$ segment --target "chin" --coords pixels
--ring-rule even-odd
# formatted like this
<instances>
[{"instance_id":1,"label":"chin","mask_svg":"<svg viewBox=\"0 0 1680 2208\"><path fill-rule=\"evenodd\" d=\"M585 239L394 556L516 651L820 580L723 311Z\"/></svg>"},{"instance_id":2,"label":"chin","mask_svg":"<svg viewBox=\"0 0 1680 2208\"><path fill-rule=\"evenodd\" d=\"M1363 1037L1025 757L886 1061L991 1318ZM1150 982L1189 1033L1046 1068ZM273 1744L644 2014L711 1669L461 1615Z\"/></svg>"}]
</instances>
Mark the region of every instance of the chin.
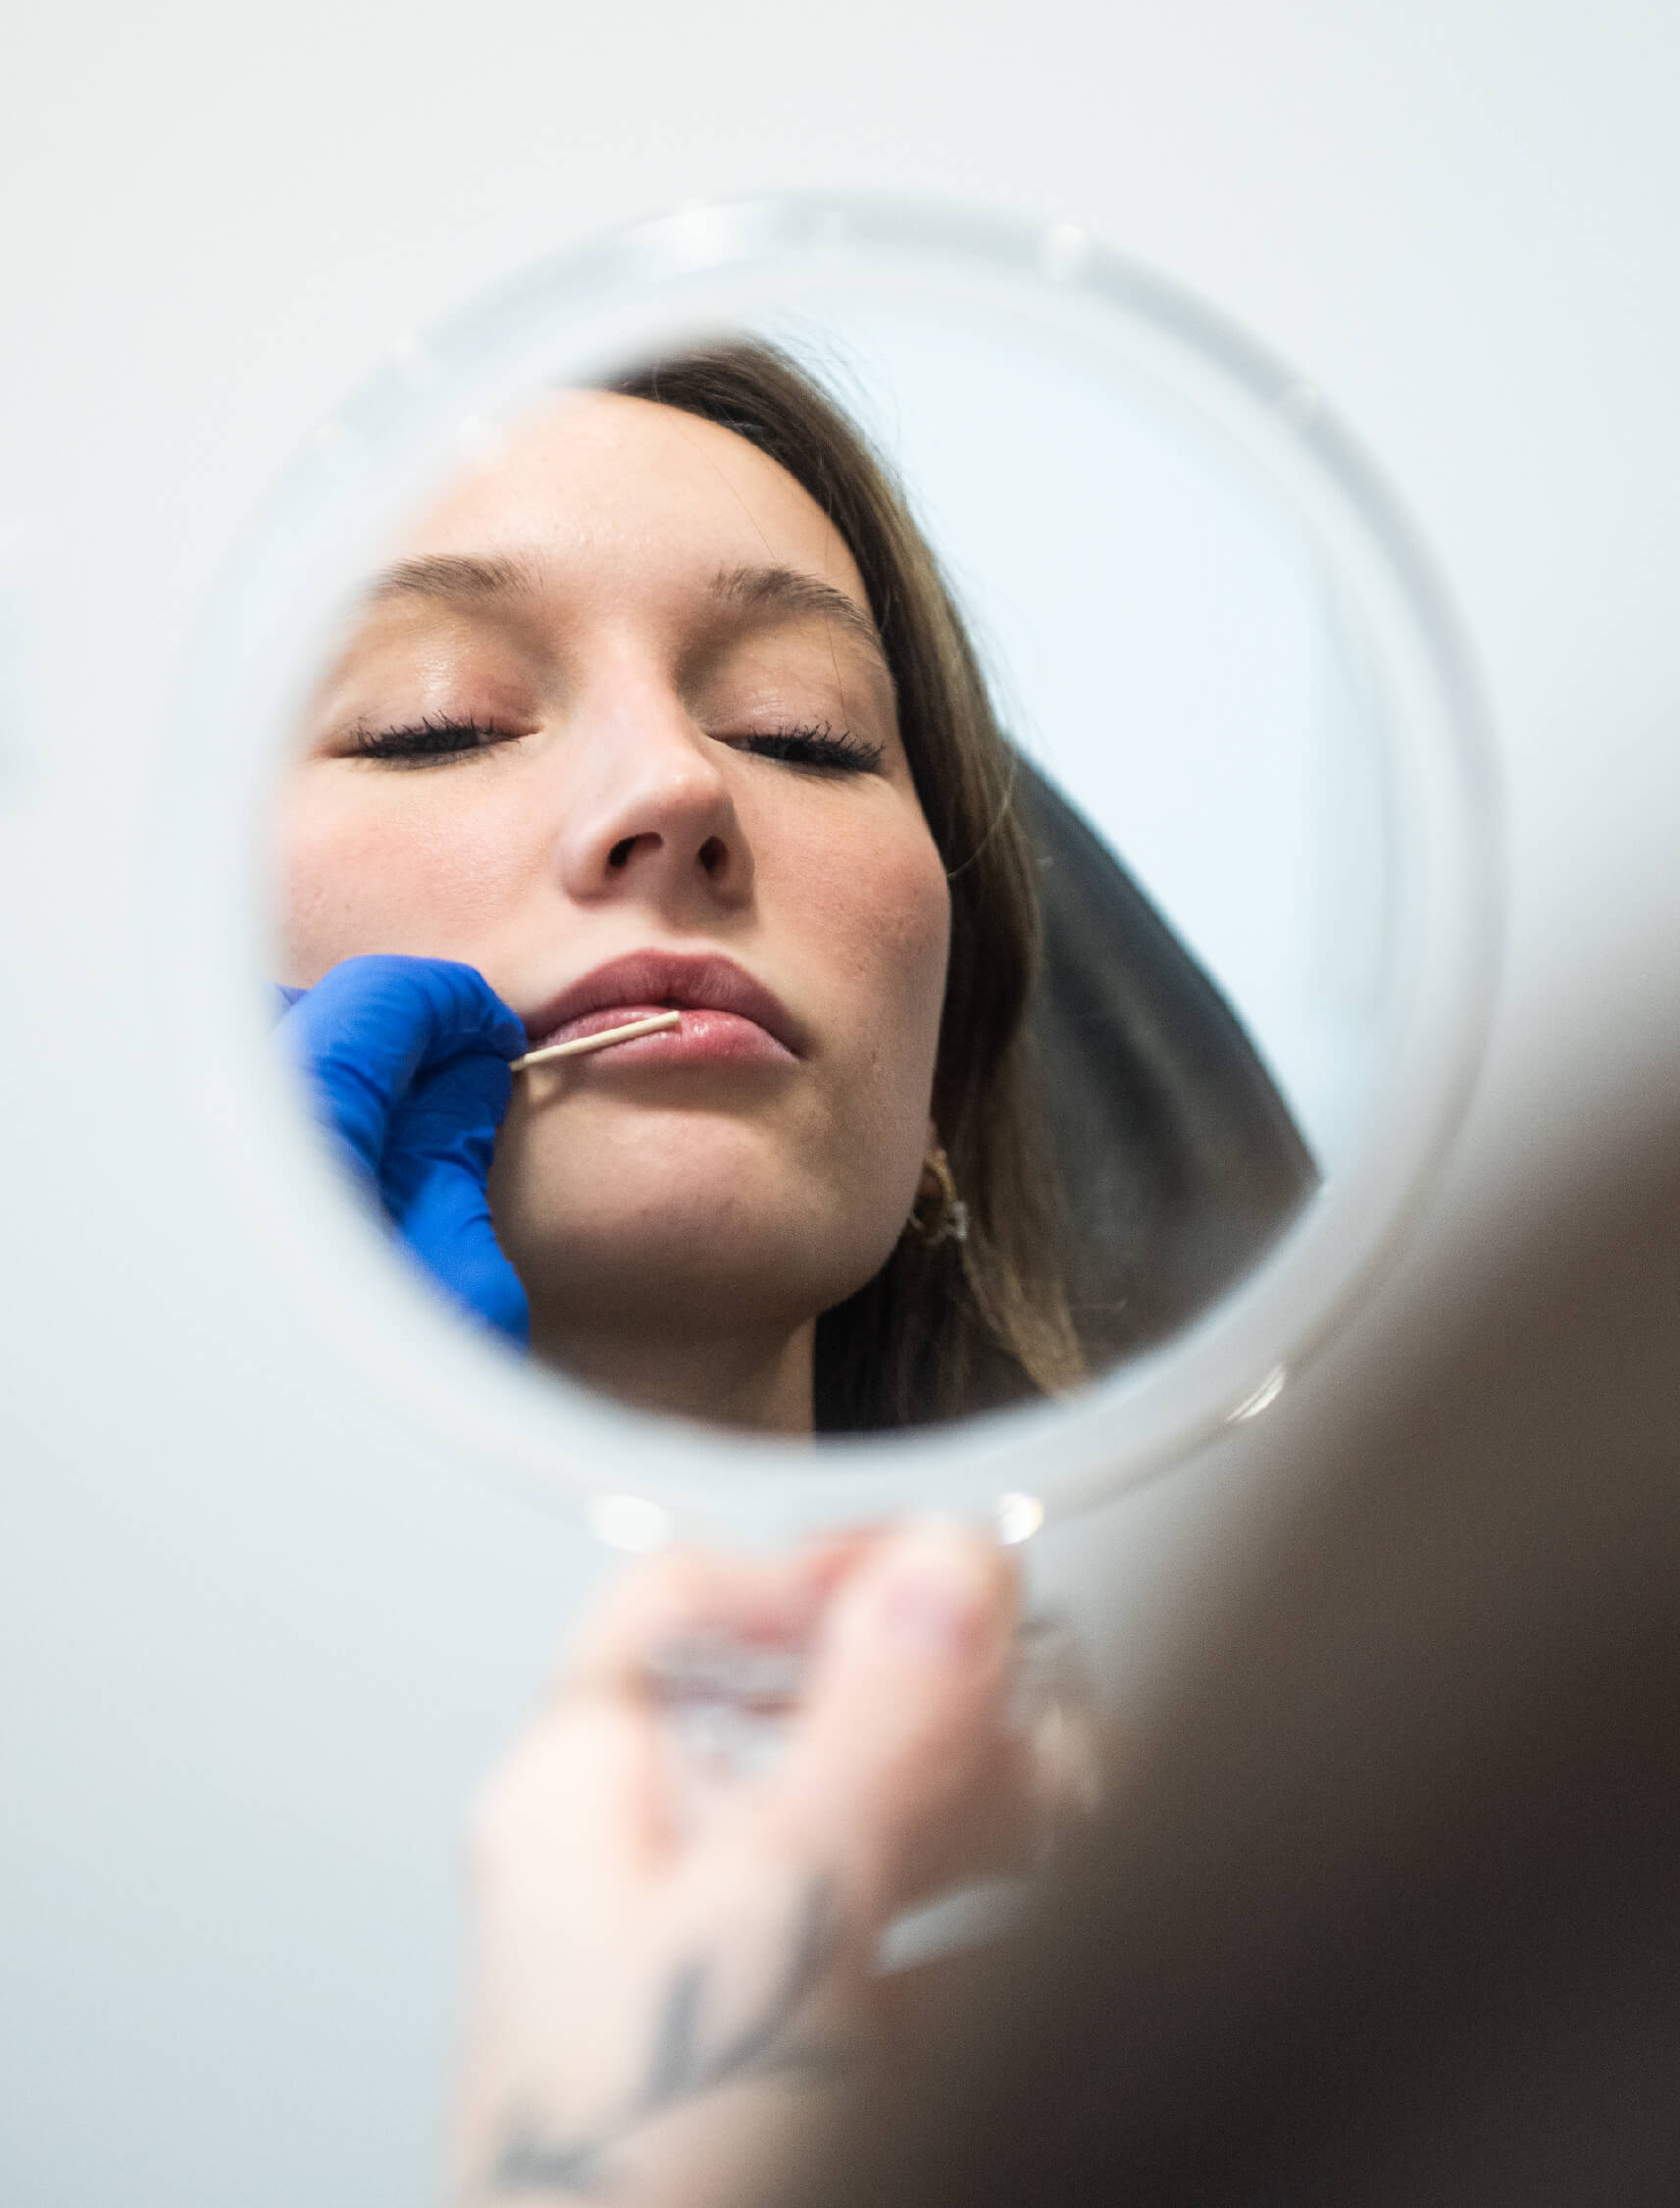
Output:
<instances>
[{"instance_id":1,"label":"chin","mask_svg":"<svg viewBox=\"0 0 1680 2208\"><path fill-rule=\"evenodd\" d=\"M536 1303L587 1329L630 1325L723 1333L739 1328L795 1328L850 1295L877 1272L891 1253L905 1214L876 1176L824 1175L727 1130L697 1142L646 1146L632 1158L621 1155L581 1173L573 1163L556 1187L503 1180L494 1191L494 1222L506 1253Z\"/></svg>"}]
</instances>

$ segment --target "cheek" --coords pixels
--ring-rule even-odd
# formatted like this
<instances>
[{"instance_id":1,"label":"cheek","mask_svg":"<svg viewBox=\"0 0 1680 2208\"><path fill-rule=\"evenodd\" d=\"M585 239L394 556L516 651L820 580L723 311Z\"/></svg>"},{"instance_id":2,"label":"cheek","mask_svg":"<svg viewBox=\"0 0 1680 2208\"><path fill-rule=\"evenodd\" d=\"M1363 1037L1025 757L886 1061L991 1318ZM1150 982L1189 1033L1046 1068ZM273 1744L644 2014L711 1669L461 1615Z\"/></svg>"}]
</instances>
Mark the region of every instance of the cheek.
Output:
<instances>
[{"instance_id":1,"label":"cheek","mask_svg":"<svg viewBox=\"0 0 1680 2208\"><path fill-rule=\"evenodd\" d=\"M469 953L514 897L524 870L520 847L495 809L398 792L372 803L364 792L307 785L286 795L278 823L276 874L280 939L288 982L313 982L340 959L376 950L451 957Z\"/></svg>"},{"instance_id":2,"label":"cheek","mask_svg":"<svg viewBox=\"0 0 1680 2208\"><path fill-rule=\"evenodd\" d=\"M948 965L950 925L949 889L937 853L929 839L924 847L906 852L899 866L887 868L868 909L867 941L877 948L883 968L881 986L897 994L909 1073L924 1091L932 1080Z\"/></svg>"},{"instance_id":3,"label":"cheek","mask_svg":"<svg viewBox=\"0 0 1680 2208\"><path fill-rule=\"evenodd\" d=\"M844 1053L860 1073L925 1119L938 1044L949 950L950 902L942 863L918 812L891 833L814 840L790 871L789 894L813 956L827 964L842 1001L837 1007L850 1023Z\"/></svg>"},{"instance_id":4,"label":"cheek","mask_svg":"<svg viewBox=\"0 0 1680 2208\"><path fill-rule=\"evenodd\" d=\"M837 1080L830 1089L823 1170L843 1220L846 1293L871 1276L890 1255L913 1199L925 1155L949 948L950 905L942 865L917 814L915 834L872 841L867 847L812 864L804 905L813 956L827 958L835 989L830 1038Z\"/></svg>"}]
</instances>

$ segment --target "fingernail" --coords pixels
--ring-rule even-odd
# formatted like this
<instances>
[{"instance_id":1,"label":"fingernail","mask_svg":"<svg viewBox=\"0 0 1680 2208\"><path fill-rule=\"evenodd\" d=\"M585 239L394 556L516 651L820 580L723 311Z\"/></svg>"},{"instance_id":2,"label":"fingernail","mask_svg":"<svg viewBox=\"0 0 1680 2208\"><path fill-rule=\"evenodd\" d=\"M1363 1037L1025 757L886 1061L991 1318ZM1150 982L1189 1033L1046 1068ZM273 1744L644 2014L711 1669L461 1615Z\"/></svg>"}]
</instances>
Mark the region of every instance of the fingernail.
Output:
<instances>
[{"instance_id":1,"label":"fingernail","mask_svg":"<svg viewBox=\"0 0 1680 2208\"><path fill-rule=\"evenodd\" d=\"M974 1655L990 1636L996 1605L995 1579L986 1553L970 1535L937 1523L903 1534L884 1564L878 1610L884 1629L901 1645L943 1661Z\"/></svg>"}]
</instances>

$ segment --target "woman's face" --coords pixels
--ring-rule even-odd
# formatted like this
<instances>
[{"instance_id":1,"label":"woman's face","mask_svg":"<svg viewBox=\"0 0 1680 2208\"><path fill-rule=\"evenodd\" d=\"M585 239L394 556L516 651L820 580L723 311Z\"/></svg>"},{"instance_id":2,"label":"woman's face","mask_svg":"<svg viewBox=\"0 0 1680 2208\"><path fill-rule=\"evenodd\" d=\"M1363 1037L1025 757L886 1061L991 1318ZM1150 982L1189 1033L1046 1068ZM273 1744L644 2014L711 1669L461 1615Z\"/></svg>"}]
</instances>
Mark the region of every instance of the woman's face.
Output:
<instances>
[{"instance_id":1,"label":"woman's face","mask_svg":"<svg viewBox=\"0 0 1680 2208\"><path fill-rule=\"evenodd\" d=\"M535 1340L639 1326L693 1337L798 1327L862 1284L887 1258L912 1202L924 1154L948 942L948 891L899 742L893 692L854 562L825 515L789 476L732 432L639 399L594 395L555 402L445 493L402 544L311 711L306 754L288 779L280 833L284 979L310 985L343 957L377 950L447 957L475 965L525 1021L534 1045L675 1004L681 1029L519 1075L491 1179L496 1231L532 1296Z\"/></svg>"}]
</instances>

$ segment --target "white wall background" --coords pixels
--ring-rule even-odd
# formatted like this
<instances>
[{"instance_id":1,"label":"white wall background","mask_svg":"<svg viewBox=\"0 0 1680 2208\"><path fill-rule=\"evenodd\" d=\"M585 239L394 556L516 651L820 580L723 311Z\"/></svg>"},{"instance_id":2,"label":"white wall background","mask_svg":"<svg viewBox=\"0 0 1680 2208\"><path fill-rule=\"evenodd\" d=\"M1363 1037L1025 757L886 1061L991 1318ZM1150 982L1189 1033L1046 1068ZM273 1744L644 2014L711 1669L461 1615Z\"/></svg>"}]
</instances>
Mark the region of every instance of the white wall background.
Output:
<instances>
[{"instance_id":1,"label":"white wall background","mask_svg":"<svg viewBox=\"0 0 1680 2208\"><path fill-rule=\"evenodd\" d=\"M1678 1042L1679 875L1680 268L1673 250L1680 16L1659 0L1110 0L1104 5L859 0L841 15L738 0L700 9L306 0L262 15L190 1L28 9L11 0L0 58L0 190L8 338L0 364L0 1153L5 1158L0 1572L0 2201L7 2208L405 2205L429 2194L453 1962L452 1838L465 1789L527 1700L569 1607L600 1564L564 1525L392 1427L252 1263L232 1223L183 1206L196 1161L148 1068L137 892L170 685L196 606L244 514L307 432L391 341L535 256L620 219L696 195L823 183L964 191L1087 225L1219 301L1323 384L1421 517L1471 623L1501 729L1510 793L1514 943L1489 1073L1436 1231L1548 1145L1587 1141L1615 1066ZM1116 1507L1039 1560L1109 1653L1116 1694L1142 1701L1166 1631L1218 1551L1232 1494L1269 1472L1263 1420L1247 1448Z\"/></svg>"}]
</instances>

